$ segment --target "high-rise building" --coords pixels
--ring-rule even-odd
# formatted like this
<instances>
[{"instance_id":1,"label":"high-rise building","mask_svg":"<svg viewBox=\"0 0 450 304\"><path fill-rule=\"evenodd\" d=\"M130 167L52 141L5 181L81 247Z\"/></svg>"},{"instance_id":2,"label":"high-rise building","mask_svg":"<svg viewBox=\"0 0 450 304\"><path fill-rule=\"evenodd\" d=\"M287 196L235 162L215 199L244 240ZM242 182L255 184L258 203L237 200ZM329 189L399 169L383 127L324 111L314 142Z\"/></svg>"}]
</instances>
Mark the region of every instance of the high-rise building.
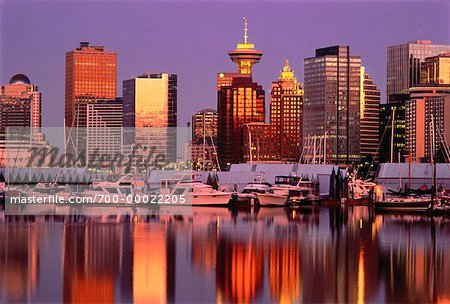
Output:
<instances>
[{"instance_id":1,"label":"high-rise building","mask_svg":"<svg viewBox=\"0 0 450 304\"><path fill-rule=\"evenodd\" d=\"M294 77L294 73L289 64L287 59L277 82L272 82L270 100L270 123L273 127L275 133L271 136L273 141L276 141L279 149L279 155L282 161L291 161L298 162L299 160L302 148L302 123L303 91L301 86Z\"/></svg>"},{"instance_id":2,"label":"high-rise building","mask_svg":"<svg viewBox=\"0 0 450 304\"><path fill-rule=\"evenodd\" d=\"M221 166L225 167L228 164L239 163L243 161L243 125L252 122L264 122L265 116L265 109L264 102L265 96L264 91L261 86L254 82L252 82L252 78L248 76L243 75L240 77L233 77L233 83L229 86L223 86L218 93L218 156ZM220 73L219 78L224 74Z\"/></svg>"},{"instance_id":3,"label":"high-rise building","mask_svg":"<svg viewBox=\"0 0 450 304\"><path fill-rule=\"evenodd\" d=\"M380 163L395 162L402 162L405 160L406 148L406 124L405 120L406 110L405 104L407 99L399 99L395 100L392 100L388 103L380 104L380 110L379 119L380 123L379 130L380 146L378 155ZM392 132L392 125L394 129ZM400 161L398 158L400 155Z\"/></svg>"},{"instance_id":4,"label":"high-rise building","mask_svg":"<svg viewBox=\"0 0 450 304\"><path fill-rule=\"evenodd\" d=\"M168 161L175 161L176 157L176 139L177 113L177 75L164 73L149 73L123 82L123 125L125 129L124 133L132 136L125 136L124 144L131 145L137 144L150 148L155 148L155 153L160 153L165 156ZM130 128L136 128L135 132L129 133Z\"/></svg>"},{"instance_id":5,"label":"high-rise building","mask_svg":"<svg viewBox=\"0 0 450 304\"><path fill-rule=\"evenodd\" d=\"M192 115L192 141L195 143L203 143L204 141L207 143L211 143L217 144L217 132L218 114L216 110L210 109L206 109L197 112Z\"/></svg>"},{"instance_id":6,"label":"high-rise building","mask_svg":"<svg viewBox=\"0 0 450 304\"><path fill-rule=\"evenodd\" d=\"M450 85L450 53L445 53L447 54L443 54L431 57L427 57L422 64L421 72L421 83L424 84L445 85L446 86Z\"/></svg>"},{"instance_id":7,"label":"high-rise building","mask_svg":"<svg viewBox=\"0 0 450 304\"><path fill-rule=\"evenodd\" d=\"M191 159L195 165L194 168L209 169L216 169L218 165L217 162L217 141L218 119L218 114L216 110L210 109L206 109L196 112L192 117L192 132Z\"/></svg>"},{"instance_id":8,"label":"high-rise building","mask_svg":"<svg viewBox=\"0 0 450 304\"><path fill-rule=\"evenodd\" d=\"M5 166L5 164L18 166L24 166L28 161L30 157L29 148L47 146L48 144L45 140L44 134L40 132L41 122L41 93L36 85L31 84L29 78L22 74L16 74L10 80L9 84L0 86L0 166ZM8 126L12 129L7 134Z\"/></svg>"},{"instance_id":9,"label":"high-rise building","mask_svg":"<svg viewBox=\"0 0 450 304\"><path fill-rule=\"evenodd\" d=\"M15 74L10 80L9 84L0 86L0 95L4 98L14 99L19 100L21 99L28 100L29 106L29 111L30 117L24 120L20 125L26 124L27 127L40 128L42 123L41 119L42 97L41 93L36 85L32 85L28 77L22 74ZM2 121L3 125L4 123L10 124L6 121Z\"/></svg>"},{"instance_id":10,"label":"high-rise building","mask_svg":"<svg viewBox=\"0 0 450 304\"><path fill-rule=\"evenodd\" d=\"M110 160L122 153L123 139L123 107L122 98L114 99L102 99L81 101L76 104L76 110L78 113L76 123L78 127L77 134L78 151L84 151L87 164L92 163L92 160L106 159ZM99 163L95 166L102 166Z\"/></svg>"},{"instance_id":11,"label":"high-rise building","mask_svg":"<svg viewBox=\"0 0 450 304\"><path fill-rule=\"evenodd\" d=\"M242 74L251 75L252 73L252 66L260 61L263 54L261 51L256 50L254 44L248 41L248 26L247 17L244 17L244 43L238 43L236 49L228 52L230 59L237 64L238 69L238 73Z\"/></svg>"},{"instance_id":12,"label":"high-rise building","mask_svg":"<svg viewBox=\"0 0 450 304\"><path fill-rule=\"evenodd\" d=\"M370 76L365 70L365 68L361 66L361 74L360 79L361 83L360 94L360 131L361 159L364 165L369 165L376 159L379 145L379 119L380 97L380 92Z\"/></svg>"},{"instance_id":13,"label":"high-rise building","mask_svg":"<svg viewBox=\"0 0 450 304\"><path fill-rule=\"evenodd\" d=\"M278 143L274 138L274 134L276 134L275 127L271 124L260 122L252 122L244 125L243 130L243 139L244 144L243 148L244 158L244 162L251 163L271 163L280 162L280 151Z\"/></svg>"},{"instance_id":14,"label":"high-rise building","mask_svg":"<svg viewBox=\"0 0 450 304\"><path fill-rule=\"evenodd\" d=\"M5 133L7 127L24 127L28 128L31 127L31 105L30 100L26 98L7 96L0 96L0 134L0 138L4 140L6 135Z\"/></svg>"},{"instance_id":15,"label":"high-rise building","mask_svg":"<svg viewBox=\"0 0 450 304\"><path fill-rule=\"evenodd\" d=\"M116 97L117 57L116 52L110 51L106 51L103 46L92 46L87 42L80 42L80 46L74 50L66 52L66 70L65 93L65 125L69 127L73 126L77 114L75 110L77 102L82 102L87 98L92 100L101 99L113 99Z\"/></svg>"},{"instance_id":16,"label":"high-rise building","mask_svg":"<svg viewBox=\"0 0 450 304\"><path fill-rule=\"evenodd\" d=\"M426 57L430 57L450 52L450 45L444 45L432 44L432 42L427 40L418 40L416 41L411 41L405 44L392 46L387 46L387 95L388 101L391 101L391 95L396 94L408 94L411 87L421 84L421 66Z\"/></svg>"},{"instance_id":17,"label":"high-rise building","mask_svg":"<svg viewBox=\"0 0 450 304\"><path fill-rule=\"evenodd\" d=\"M327 160L336 163L351 163L360 161L360 78L361 58L357 56L351 56L349 46L334 46L316 49L316 57L305 58L304 83L303 126L303 141L311 136L326 136L326 148Z\"/></svg>"},{"instance_id":18,"label":"high-rise building","mask_svg":"<svg viewBox=\"0 0 450 304\"><path fill-rule=\"evenodd\" d=\"M413 161L420 162L428 162L432 157L432 129L435 128L435 138L436 156L439 161L444 161L446 156L443 147L450 142L450 86L445 87L439 86L422 86L411 88L410 91L411 99L406 102L406 139L407 147Z\"/></svg>"},{"instance_id":19,"label":"high-rise building","mask_svg":"<svg viewBox=\"0 0 450 304\"><path fill-rule=\"evenodd\" d=\"M264 122L265 118L265 96L263 88L252 80L252 66L260 61L262 52L255 49L254 45L248 41L248 29L247 18L244 18L244 43L239 43L236 49L229 52L230 59L237 64L238 69L238 73L219 73L217 76L218 100L218 157L222 167L227 167L227 164L238 163L243 161L243 125L252 122Z\"/></svg>"}]
</instances>

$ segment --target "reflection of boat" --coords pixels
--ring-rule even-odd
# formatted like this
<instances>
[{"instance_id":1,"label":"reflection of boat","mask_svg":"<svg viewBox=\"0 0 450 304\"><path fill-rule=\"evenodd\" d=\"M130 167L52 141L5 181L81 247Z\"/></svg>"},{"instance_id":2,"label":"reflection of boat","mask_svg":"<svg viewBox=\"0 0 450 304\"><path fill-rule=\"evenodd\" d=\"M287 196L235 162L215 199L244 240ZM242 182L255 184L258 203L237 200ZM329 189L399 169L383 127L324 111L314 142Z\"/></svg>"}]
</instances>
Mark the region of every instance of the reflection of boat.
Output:
<instances>
[{"instance_id":1,"label":"reflection of boat","mask_svg":"<svg viewBox=\"0 0 450 304\"><path fill-rule=\"evenodd\" d=\"M219 191L212 188L211 186L195 180L190 175L185 175L179 178L175 177L172 179L162 179L160 185L160 194L164 196L168 195L174 197L184 196L186 205L207 206L226 206L230 201L232 196L232 192Z\"/></svg>"},{"instance_id":2,"label":"reflection of boat","mask_svg":"<svg viewBox=\"0 0 450 304\"><path fill-rule=\"evenodd\" d=\"M297 204L309 202L314 201L315 197L314 192L314 183L307 179L302 178L297 176L277 176L275 179L275 185L271 187L269 191L265 193L257 193L258 201L261 206L280 206L287 205L290 203Z\"/></svg>"}]
</instances>

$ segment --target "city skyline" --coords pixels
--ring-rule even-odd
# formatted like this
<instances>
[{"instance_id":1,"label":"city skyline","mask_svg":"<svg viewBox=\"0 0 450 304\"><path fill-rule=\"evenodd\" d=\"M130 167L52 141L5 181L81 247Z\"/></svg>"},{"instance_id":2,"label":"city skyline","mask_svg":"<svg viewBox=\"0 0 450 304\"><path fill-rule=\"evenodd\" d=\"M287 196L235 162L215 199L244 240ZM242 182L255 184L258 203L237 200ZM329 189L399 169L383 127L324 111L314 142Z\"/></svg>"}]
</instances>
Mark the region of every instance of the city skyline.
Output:
<instances>
[{"instance_id":1,"label":"city skyline","mask_svg":"<svg viewBox=\"0 0 450 304\"><path fill-rule=\"evenodd\" d=\"M386 75L385 58L386 46L403 43L419 38L431 40L435 43L447 43L447 27L443 27L446 15L443 2L421 4L413 3L406 5L399 3L331 3L327 5L301 2L265 3L255 7L249 3L240 3L242 10L235 12L223 2L213 3L136 3L127 10L119 10L127 3L115 2L108 6L91 2L76 4L71 2L59 3L16 3L6 2L2 10L2 27L12 29L2 35L2 84L17 72L22 72L41 88L43 95L43 126L60 126L64 115L64 53L76 47L79 41L86 40L95 45L104 45L106 49L116 51L118 55L117 93L121 91L122 81L145 72L165 72L179 74L179 125L183 126L194 112L206 108L214 108L216 101L215 76L218 71L231 70L234 64L225 54L238 42L242 42L242 16L249 16L249 39L265 54L255 69L255 79L267 92L278 73L280 65L289 57L293 69L297 71L299 82L303 83L303 59L314 55L314 49L331 45L348 43L354 52L361 56L365 67L370 72L382 93L382 102L386 100L385 91ZM50 6L63 14L71 10L79 11L78 22L70 17L61 27L53 28L58 18L54 18L45 23L32 25L36 34L19 41L14 38L26 29L27 25L43 14ZM149 24L144 23L140 14L126 25L119 26L103 22L106 16L110 19L119 13L130 14L140 9L152 16L152 8L163 13ZM18 26L10 27L15 15L26 5L36 13ZM179 9L185 6L190 11L196 11L201 5L202 11L197 18L186 13L173 12L169 20L166 16L172 6ZM384 29L395 24L398 16L416 16L419 10L422 16L421 20L402 19L402 25L388 31ZM295 8L299 9L300 19L297 23L306 23L306 27L295 28L296 22L284 22L295 12ZM314 18L319 14L326 15L336 11L335 18L324 18L328 21L319 28ZM335 27L348 5L353 9L342 28ZM23 49L23 42L34 42L34 36L43 40L33 48ZM177 19L164 29L155 25L164 18L168 21ZM55 35L38 35L42 30L56 31ZM273 25L268 26L264 19L272 16ZM87 17L98 12L97 20L92 21ZM219 12L227 16L226 20L217 19ZM418 21L421 25L421 36L417 37ZM370 35L370 28L381 35ZM69 38L63 35L68 31L72 33ZM277 27L282 21L287 24L282 27ZM53 45L46 43L47 39L52 39ZM94 31L85 27L97 26Z\"/></svg>"}]
</instances>

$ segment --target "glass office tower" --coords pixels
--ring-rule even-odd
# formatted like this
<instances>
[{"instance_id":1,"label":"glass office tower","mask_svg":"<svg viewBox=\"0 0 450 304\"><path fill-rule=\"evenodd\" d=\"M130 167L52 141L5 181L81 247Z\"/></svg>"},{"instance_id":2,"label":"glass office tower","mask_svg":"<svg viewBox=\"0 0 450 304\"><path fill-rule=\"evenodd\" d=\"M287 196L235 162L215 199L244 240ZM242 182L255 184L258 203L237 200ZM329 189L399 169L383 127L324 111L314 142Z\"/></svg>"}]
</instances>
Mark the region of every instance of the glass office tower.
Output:
<instances>
[{"instance_id":1,"label":"glass office tower","mask_svg":"<svg viewBox=\"0 0 450 304\"><path fill-rule=\"evenodd\" d=\"M426 40L418 40L416 41L411 41L405 44L392 46L387 46L387 95L388 101L392 100L394 94L409 94L409 89L420 84L421 82L421 66L425 59L425 58L435 56L441 54L450 52L450 45L431 44L433 42Z\"/></svg>"},{"instance_id":2,"label":"glass office tower","mask_svg":"<svg viewBox=\"0 0 450 304\"><path fill-rule=\"evenodd\" d=\"M316 49L316 56L305 59L304 76L303 137L304 141L309 136L327 136L326 154L328 160L335 163L350 163L360 161L360 78L361 58L357 56L350 56L349 46L334 46Z\"/></svg>"},{"instance_id":3,"label":"glass office tower","mask_svg":"<svg viewBox=\"0 0 450 304\"><path fill-rule=\"evenodd\" d=\"M80 42L80 46L74 50L66 52L65 100L65 125L69 127L75 126L73 124L77 114L75 110L75 106L77 102L82 101L88 98L93 100L98 99L114 99L116 96L117 66L117 56L116 52L110 51L106 51L103 46L92 46L87 42Z\"/></svg>"}]
</instances>

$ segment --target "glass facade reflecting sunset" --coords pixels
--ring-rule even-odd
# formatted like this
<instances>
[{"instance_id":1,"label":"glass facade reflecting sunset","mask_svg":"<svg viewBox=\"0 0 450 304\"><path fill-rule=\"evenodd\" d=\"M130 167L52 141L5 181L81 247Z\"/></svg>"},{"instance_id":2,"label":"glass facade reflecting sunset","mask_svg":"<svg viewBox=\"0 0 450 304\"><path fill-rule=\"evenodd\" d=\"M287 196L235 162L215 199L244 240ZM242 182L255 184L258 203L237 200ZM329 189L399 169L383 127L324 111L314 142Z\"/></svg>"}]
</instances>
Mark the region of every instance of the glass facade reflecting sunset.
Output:
<instances>
[{"instance_id":1,"label":"glass facade reflecting sunset","mask_svg":"<svg viewBox=\"0 0 450 304\"><path fill-rule=\"evenodd\" d=\"M275 133L273 140L276 141L279 148L281 160L298 162L302 148L303 98L303 89L294 76L294 73L289 64L287 59L278 81L272 83L270 101L270 124L274 126Z\"/></svg>"},{"instance_id":2,"label":"glass facade reflecting sunset","mask_svg":"<svg viewBox=\"0 0 450 304\"><path fill-rule=\"evenodd\" d=\"M148 147L155 147L156 151L165 155L171 160L175 160L176 156L176 134L174 134L174 129L177 125L177 75L164 73L153 73L143 75L123 82L123 122L125 129L136 128L134 134L125 134L124 144L129 145L137 144Z\"/></svg>"},{"instance_id":3,"label":"glass facade reflecting sunset","mask_svg":"<svg viewBox=\"0 0 450 304\"><path fill-rule=\"evenodd\" d=\"M392 94L408 94L410 88L415 86L421 83L421 66L425 59L425 58L435 56L439 54L450 52L450 45L446 45L432 44L432 42L428 40L419 40L415 41L411 41L405 44L391 46L387 46L387 97L390 102Z\"/></svg>"},{"instance_id":4,"label":"glass facade reflecting sunset","mask_svg":"<svg viewBox=\"0 0 450 304\"><path fill-rule=\"evenodd\" d=\"M117 68L117 56L116 52L110 51L106 51L103 46L90 46L88 42L81 42L79 47L75 50L66 53L66 81L65 98L66 102L65 113L65 126L71 126L76 115L75 106L78 101L86 97L94 99L107 99L116 97Z\"/></svg>"},{"instance_id":5,"label":"glass facade reflecting sunset","mask_svg":"<svg viewBox=\"0 0 450 304\"><path fill-rule=\"evenodd\" d=\"M320 136L327 135L327 159L333 162L342 163L358 162L360 158L360 78L361 58L357 56L350 56L350 46L333 46L316 50L316 57L305 58L304 88L305 92L304 99L304 110L303 137L304 141L308 136Z\"/></svg>"},{"instance_id":6,"label":"glass facade reflecting sunset","mask_svg":"<svg viewBox=\"0 0 450 304\"><path fill-rule=\"evenodd\" d=\"M243 161L243 125L252 122L264 122L265 118L265 96L264 91L261 86L254 82L250 76L243 75L239 77L233 77L230 85L225 85L220 88L218 92L218 114L219 118L218 125L218 155L221 165L229 163L239 163ZM218 75L219 79L227 76L222 73Z\"/></svg>"},{"instance_id":7,"label":"glass facade reflecting sunset","mask_svg":"<svg viewBox=\"0 0 450 304\"><path fill-rule=\"evenodd\" d=\"M365 71L364 67L361 67L361 86L360 90L361 94L360 107L360 116L361 114L360 129L361 159L368 165L370 165L373 159L377 158L377 154L379 145L379 130L380 92L370 75Z\"/></svg>"}]
</instances>

